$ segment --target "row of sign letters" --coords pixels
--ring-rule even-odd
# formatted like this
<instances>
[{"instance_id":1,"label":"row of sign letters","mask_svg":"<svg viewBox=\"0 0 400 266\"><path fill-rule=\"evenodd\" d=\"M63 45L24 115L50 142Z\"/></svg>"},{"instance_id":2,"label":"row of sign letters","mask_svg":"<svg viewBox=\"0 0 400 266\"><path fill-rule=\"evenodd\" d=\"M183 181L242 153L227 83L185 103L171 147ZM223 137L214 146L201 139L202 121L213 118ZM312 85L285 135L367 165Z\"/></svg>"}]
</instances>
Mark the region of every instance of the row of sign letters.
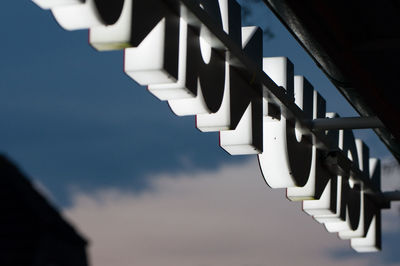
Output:
<instances>
[{"instance_id":1,"label":"row of sign letters","mask_svg":"<svg viewBox=\"0 0 400 266\"><path fill-rule=\"evenodd\" d=\"M360 252L375 251L381 249L381 223L380 208L366 193L362 183L354 181L349 170L341 176L332 173L325 165L326 151L316 146L314 136L303 134L297 127L296 119L287 118L263 96L263 86L254 81L235 58L185 5L177 0L123 0L113 1L91 0L34 0L41 8L50 9L60 25L67 30L89 29L89 39L92 46L99 50L125 49L124 71L141 85L145 85L152 94L163 101L167 101L173 112L178 116L195 115L197 128L203 132L218 131L220 135L220 146L231 154L258 154L261 171L268 185L273 188L286 188L288 199L295 201L303 201L303 210L325 226L329 232L335 232L343 239L350 239L352 248ZM233 0L205 1L192 0L194 4L209 16L216 27L220 27L241 49L257 65L279 86L285 89L287 97L292 98L307 118L312 119L338 116L332 113L326 113L325 101L303 76L294 76L294 66L286 57L262 58L262 31L257 27L241 27L241 7ZM369 148L360 140L356 140L351 130L331 130L324 132L352 161L379 189L380 183L380 164L378 160L369 158Z\"/></svg>"}]
</instances>

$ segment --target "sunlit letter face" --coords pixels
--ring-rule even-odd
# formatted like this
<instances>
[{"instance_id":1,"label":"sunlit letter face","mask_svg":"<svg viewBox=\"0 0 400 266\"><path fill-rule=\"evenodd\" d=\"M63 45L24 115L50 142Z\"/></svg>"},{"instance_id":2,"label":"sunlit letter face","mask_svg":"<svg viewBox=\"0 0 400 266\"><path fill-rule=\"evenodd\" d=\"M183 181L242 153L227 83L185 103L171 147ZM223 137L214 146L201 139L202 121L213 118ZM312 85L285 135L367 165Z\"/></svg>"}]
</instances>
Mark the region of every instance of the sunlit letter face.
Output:
<instances>
[{"instance_id":1,"label":"sunlit letter face","mask_svg":"<svg viewBox=\"0 0 400 266\"><path fill-rule=\"evenodd\" d=\"M178 115L193 115L205 113L215 113L221 106L224 91L225 75L225 53L210 46L205 39L201 37L201 33L198 29L189 26L187 33L186 79L185 82L185 86L192 96L192 98L186 99L170 100L169 104L174 113Z\"/></svg>"},{"instance_id":2,"label":"sunlit letter face","mask_svg":"<svg viewBox=\"0 0 400 266\"><path fill-rule=\"evenodd\" d=\"M180 24L177 16L172 13L170 13L168 17L162 18L161 20L149 34L140 43L138 47L125 49L124 58L124 69L126 73L141 85L173 83L178 79L179 72L178 64L179 64L180 40L181 31L186 31L186 25L182 25L182 29L180 31Z\"/></svg>"},{"instance_id":3,"label":"sunlit letter face","mask_svg":"<svg viewBox=\"0 0 400 266\"><path fill-rule=\"evenodd\" d=\"M207 30L203 26L199 28L190 27L188 33L187 60L187 64L186 87L192 92L194 96L197 96L198 91L201 90L206 106L208 113L216 113L220 107L224 91L225 73L225 51L219 51L207 42L206 37L202 35L206 34ZM218 1L201 1L203 9L212 17L219 27L223 28L222 19Z\"/></svg>"},{"instance_id":4,"label":"sunlit letter face","mask_svg":"<svg viewBox=\"0 0 400 266\"><path fill-rule=\"evenodd\" d=\"M340 212L338 217L332 217L332 220L325 221L325 226L329 232L352 231L356 230L359 224L361 199L360 188L361 184L354 184L351 171L346 169L346 177L342 177L341 191ZM359 155L364 153L362 151L358 151L355 139L352 130L339 130L339 146L345 154L348 154L349 159L351 159L355 167L359 168L360 163L362 166L364 162L360 162ZM358 147L362 148L362 145Z\"/></svg>"},{"instance_id":5,"label":"sunlit letter face","mask_svg":"<svg viewBox=\"0 0 400 266\"><path fill-rule=\"evenodd\" d=\"M169 34L165 35L166 40L170 33L175 40L179 33L179 6L176 2L175 6L166 4L165 1L159 0L148 0L144 1L138 0L125 0L123 6L119 19L113 24L108 26L103 26L91 27L89 36L90 44L99 50L111 50L132 47L137 47L146 37L162 19L166 19L166 31L170 30ZM178 49L178 39L176 42L171 48Z\"/></svg>"},{"instance_id":6,"label":"sunlit letter face","mask_svg":"<svg viewBox=\"0 0 400 266\"><path fill-rule=\"evenodd\" d=\"M336 206L336 211L329 214L314 215L314 219L321 223L339 224L340 225L326 226L327 230L331 232L338 232L351 221L346 219L347 206L348 208L353 209L360 205L360 193L350 187L349 177L350 173L350 169L344 169L346 176L338 176L336 186L337 195L336 198L337 205ZM333 140L337 141L338 146L353 162L353 163L357 169L359 166L358 152L357 150L353 133L348 130L340 130L338 131L334 130L332 131L328 131L328 136ZM351 220L353 224L358 223L359 215L353 214ZM308 205L318 204L318 202L308 201L303 204L307 210ZM353 195L354 191L357 195ZM350 201L351 198L355 201ZM334 117L338 117L336 114Z\"/></svg>"},{"instance_id":7,"label":"sunlit letter face","mask_svg":"<svg viewBox=\"0 0 400 266\"><path fill-rule=\"evenodd\" d=\"M142 84L155 84L175 82L178 78L179 39L180 31L179 7L167 5L161 0L153 0L147 1L133 0L132 7L131 22L127 25L130 29L129 43L128 46L137 48L129 48L125 50L125 71L135 79L140 79ZM103 34L106 40L108 35L107 28L103 28L105 32L98 32L99 35ZM91 30L91 36L95 36L96 32ZM119 32L117 27L115 32Z\"/></svg>"},{"instance_id":8,"label":"sunlit letter face","mask_svg":"<svg viewBox=\"0 0 400 266\"><path fill-rule=\"evenodd\" d=\"M154 95L161 100L170 100L176 113L180 115L187 115L204 112L207 107L202 90L198 90L198 79L200 66L196 66L196 60L203 65L203 70L205 64L202 53L204 52L204 57L208 63L211 57L215 60L215 56L210 53L216 53L215 49L211 50L210 46L202 37L200 40L198 29L194 40L189 43L188 38L188 33L193 38L193 27L188 25L187 21L182 18L180 20L179 47L178 78L175 82L169 83L168 82L159 84L149 81L147 82L149 91ZM219 16L213 20L216 20L217 25L221 26L219 22L222 15L222 25L225 32L232 36L240 37L235 31L240 32L240 23L237 24L240 19L240 8L236 2L229 0L220 0L221 13L218 9L211 12L210 9L216 9L216 1L210 8L207 4L206 10ZM174 104L174 100L180 99L188 99L185 101L181 101ZM222 59L226 57L221 50L219 55ZM219 78L218 81L223 82L226 90L226 82ZM195 58L192 54L189 57L188 53L195 53ZM218 130L218 121L214 125ZM225 72L225 80L226 80L226 66L224 66ZM217 67L221 67L220 62L218 62ZM232 23L231 20L235 20L236 23ZM238 13L239 16L233 16ZM138 66L138 72L141 70ZM223 59L222 63L226 64ZM138 60L130 60L133 62ZM228 123L224 120L224 124Z\"/></svg>"},{"instance_id":9,"label":"sunlit letter face","mask_svg":"<svg viewBox=\"0 0 400 266\"><path fill-rule=\"evenodd\" d=\"M50 7L52 11L53 15L60 26L67 30L73 30L86 29L92 27L105 25L99 12L96 7L94 0L87 0L85 1L73 1L77 3L71 3L67 5L56 5Z\"/></svg>"},{"instance_id":10,"label":"sunlit letter face","mask_svg":"<svg viewBox=\"0 0 400 266\"><path fill-rule=\"evenodd\" d=\"M313 216L318 222L323 222L326 217L336 217L338 212L341 212L336 208L340 208L341 192L341 187L342 177L332 173L327 169L325 164L326 156L323 152L317 149L316 165L315 196L313 200L307 200L303 201L303 211ZM339 130L330 130L325 132L327 137L329 138L332 143L339 144ZM335 113L327 113L326 118L335 118L339 116Z\"/></svg>"},{"instance_id":11,"label":"sunlit letter face","mask_svg":"<svg viewBox=\"0 0 400 266\"><path fill-rule=\"evenodd\" d=\"M178 79L179 30L179 4L166 3L161 0L117 0L113 1L101 0L87 0L84 2L76 1L67 5L53 5L52 10L54 16L61 26L69 30L73 30L90 28L89 40L93 47L99 50L113 50L131 47L137 47L125 53L125 72L142 85L146 84L172 83Z\"/></svg>"},{"instance_id":12,"label":"sunlit letter face","mask_svg":"<svg viewBox=\"0 0 400 266\"><path fill-rule=\"evenodd\" d=\"M169 99L169 104L173 112L178 115L193 115L205 113L215 113L221 106L224 91L225 77L225 51L220 51L209 42L206 37L207 31L203 26L196 26L188 25L186 33L185 54L180 54L183 58L180 59L180 69L185 69L185 74L180 75L180 79L176 84L177 89L182 89L187 92L180 95L184 97L164 97ZM217 26L223 28L224 19L222 17L228 14L221 14L218 1L205 1L201 6L215 22ZM150 90L158 89L162 91L163 87L151 86Z\"/></svg>"},{"instance_id":13,"label":"sunlit letter face","mask_svg":"<svg viewBox=\"0 0 400 266\"><path fill-rule=\"evenodd\" d=\"M51 8L63 6L76 4L80 4L84 2L84 0L31 0L39 6L44 9L51 9Z\"/></svg>"},{"instance_id":14,"label":"sunlit letter face","mask_svg":"<svg viewBox=\"0 0 400 266\"><path fill-rule=\"evenodd\" d=\"M340 212L337 217L332 217L332 219L328 219L324 222L326 229L330 232L334 233L344 231L354 231L358 228L360 219L360 211L361 203L360 196L361 198L360 190L361 190L358 184L351 187L348 178L343 178L341 183L342 187L341 189Z\"/></svg>"},{"instance_id":15,"label":"sunlit letter face","mask_svg":"<svg viewBox=\"0 0 400 266\"><path fill-rule=\"evenodd\" d=\"M319 199L321 195L323 190L332 176L327 170L324 166L324 157L326 153L320 149L313 145L312 150L312 159L310 172L307 183L302 187L293 187L287 188L287 198L293 201L307 200L312 199ZM314 90L313 109L313 119L320 118L324 118L326 114L326 102L318 92Z\"/></svg>"},{"instance_id":16,"label":"sunlit letter face","mask_svg":"<svg viewBox=\"0 0 400 266\"><path fill-rule=\"evenodd\" d=\"M379 207L375 204L367 194L364 194L364 214L363 218L364 226L363 225L364 232L362 237L355 237L351 239L351 244L352 248L359 252L375 252L381 250L381 211ZM377 189L380 189L381 170L380 161L374 158L370 160L370 168L371 180L375 185Z\"/></svg>"},{"instance_id":17,"label":"sunlit letter face","mask_svg":"<svg viewBox=\"0 0 400 266\"><path fill-rule=\"evenodd\" d=\"M79 3L64 5L55 5L52 9L54 16L61 26L68 30L73 30L90 28L89 41L97 50L112 50L130 47L136 47L140 44L162 19L166 19L165 32L166 30L165 40L171 35L173 41L179 33L179 3L170 3L167 5L163 0L148 0L144 1L138 0L117 0L113 1L99 0L87 0L83 3ZM168 42L164 45L170 45L170 49L174 48L178 49L177 43Z\"/></svg>"},{"instance_id":18,"label":"sunlit letter face","mask_svg":"<svg viewBox=\"0 0 400 266\"><path fill-rule=\"evenodd\" d=\"M259 155L259 161L261 170L268 185L274 188L303 187L306 184L309 176L312 162L312 142L310 136L301 135L301 133L297 132L295 120L288 119L281 115L279 121L275 120L264 119L264 153ZM304 77L295 76L295 102L303 111L306 117L311 120L313 116L313 87ZM289 73L286 65L279 64L286 69L281 69L282 73ZM286 88L291 88L286 84L277 84ZM288 77L286 80L290 80Z\"/></svg>"},{"instance_id":19,"label":"sunlit letter face","mask_svg":"<svg viewBox=\"0 0 400 266\"><path fill-rule=\"evenodd\" d=\"M359 190L360 196L360 200L355 199L355 203L360 202L360 206L359 209L353 211L357 214L358 211L360 217L359 220L359 225L352 227L357 229L355 230L352 229L348 230L345 229L340 231L338 235L342 239L348 239L356 237L363 237L365 234L364 224L365 214L365 205L364 207L365 197L364 188L362 184L359 184L360 192ZM358 155L360 169L366 176L370 177L369 160L370 162L369 154L369 150L368 146L359 139L356 139L356 143ZM346 220L356 220L354 217L350 218L351 214L346 214ZM352 192L353 197L357 195L357 191ZM347 212L351 212L351 208L348 208ZM354 208L356 206L351 206Z\"/></svg>"},{"instance_id":20,"label":"sunlit letter face","mask_svg":"<svg viewBox=\"0 0 400 266\"><path fill-rule=\"evenodd\" d=\"M262 130L262 85L255 83L251 84L251 77L246 75L240 70L234 66L230 66L230 126L231 130L220 131L220 146L232 155L245 154L257 154L261 152L263 147ZM242 30L242 44L244 52L261 68L262 64L262 31L257 27L244 27Z\"/></svg>"}]
</instances>

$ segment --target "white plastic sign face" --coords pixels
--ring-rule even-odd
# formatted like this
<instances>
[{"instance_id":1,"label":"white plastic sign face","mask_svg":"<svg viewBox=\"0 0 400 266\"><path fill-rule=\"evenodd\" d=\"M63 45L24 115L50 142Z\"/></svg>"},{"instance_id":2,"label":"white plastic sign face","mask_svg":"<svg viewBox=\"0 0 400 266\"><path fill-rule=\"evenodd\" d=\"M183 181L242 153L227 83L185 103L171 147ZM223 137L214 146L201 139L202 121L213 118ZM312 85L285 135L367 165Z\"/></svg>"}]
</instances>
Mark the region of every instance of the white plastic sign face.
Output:
<instances>
[{"instance_id":1,"label":"white plastic sign face","mask_svg":"<svg viewBox=\"0 0 400 266\"><path fill-rule=\"evenodd\" d=\"M230 154L257 154L261 170L267 184L273 188L285 188L288 200L303 201L303 211L325 226L328 232L337 233L341 239L350 239L352 248L360 252L369 252L381 249L381 208L369 195L362 181L354 176L354 167L380 189L380 164L378 160L369 158L369 148L360 140L355 140L352 132L348 130L327 130L322 134L336 145L338 150L347 156L351 165L342 166L340 173L326 163L335 159L335 154L318 144L317 134L301 127L299 121L338 117L333 113L326 113L326 102L304 76L294 76L294 65L285 57L263 58L262 43L262 31L257 27L241 27L241 6L234 0L220 0L216 1L196 0L190 1L191 8L186 0L32 0L41 7L51 10L55 18L62 27L68 30L89 29L89 40L91 45L98 50L124 49L124 71L133 79L141 85L147 86L149 92L162 101L167 101L172 111L179 116L196 115L196 127L203 132L219 132L220 146ZM275 84L281 87L288 103L293 104L298 110L297 117L281 111L280 107L269 101L268 88L255 79L254 73L249 73L236 57L238 53L250 59L257 68L263 70ZM221 30L236 48L228 49L221 40L221 33L216 33L211 28Z\"/></svg>"},{"instance_id":2,"label":"white plastic sign face","mask_svg":"<svg viewBox=\"0 0 400 266\"><path fill-rule=\"evenodd\" d=\"M273 188L301 187L305 185L309 177L312 161L313 151L311 137L300 134L296 128L296 121L287 119L282 114L279 119L271 121L267 119L264 123L264 150L272 149L277 153L265 152L259 155L259 161L261 169L267 184ZM313 89L310 83L303 77L295 76L295 100L299 107L307 106L307 108L312 108L313 96ZM310 120L312 117L312 111L307 110Z\"/></svg>"}]
</instances>

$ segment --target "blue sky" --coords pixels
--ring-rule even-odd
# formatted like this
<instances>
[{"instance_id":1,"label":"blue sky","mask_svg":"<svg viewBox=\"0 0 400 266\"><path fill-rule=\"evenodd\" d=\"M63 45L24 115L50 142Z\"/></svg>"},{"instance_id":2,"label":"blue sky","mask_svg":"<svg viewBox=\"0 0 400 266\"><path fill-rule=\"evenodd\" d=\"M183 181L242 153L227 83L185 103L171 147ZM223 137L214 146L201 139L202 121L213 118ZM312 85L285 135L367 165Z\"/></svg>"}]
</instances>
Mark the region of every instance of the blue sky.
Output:
<instances>
[{"instance_id":1,"label":"blue sky","mask_svg":"<svg viewBox=\"0 0 400 266\"><path fill-rule=\"evenodd\" d=\"M67 32L60 28L49 13L42 10L29 1L16 1L8 4L1 17L2 23L1 32L4 37L1 53L2 62L1 67L2 76L0 98L1 103L0 120L6 127L1 133L2 151L10 156L55 194L57 203L61 205L68 204L67 190L71 187L78 187L82 189L91 189L102 186L116 186L140 189L146 184L143 175L164 170L172 171L196 168L215 168L222 162L228 161L234 163L245 158L233 158L218 147L218 134L201 134L194 126L194 117L175 117L165 102L161 102L123 73L122 51L99 53L87 44L87 31Z\"/></svg>"},{"instance_id":2,"label":"blue sky","mask_svg":"<svg viewBox=\"0 0 400 266\"><path fill-rule=\"evenodd\" d=\"M88 31L67 32L61 28L48 11L42 10L30 1L20 1L6 1L0 11L0 31L2 38L0 53L0 122L3 126L0 132L0 151L10 157L29 175L33 177L49 191L55 204L63 208L72 208L75 193L94 193L103 189L113 189L141 194L151 187L152 177L165 173L171 176L184 173L190 177L192 173L217 171L222 167L239 165L255 158L250 156L230 156L218 146L218 135L214 133L202 133L195 128L194 117L176 117L165 103L157 99L123 73L122 51L98 53L87 43ZM304 51L264 6L255 6L252 18L247 22L263 26L268 25L275 34L275 38L264 42L264 56L288 56L295 65L295 73L306 76L327 101L327 110L340 113L343 117L356 114ZM369 131L358 131L355 133L371 147L371 156L390 157L386 149L374 134ZM347 254L339 252L342 257Z\"/></svg>"},{"instance_id":3,"label":"blue sky","mask_svg":"<svg viewBox=\"0 0 400 266\"><path fill-rule=\"evenodd\" d=\"M244 159L248 156L228 156L218 145L217 133L200 133L194 126L194 117L177 117L171 113L166 103L158 100L123 73L122 51L97 53L87 42L87 31L68 32L59 27L50 12L42 10L30 1L9 1L1 11L1 46L0 121L5 127L0 133L1 151L15 160L20 166L46 186L55 196L56 203L61 206L69 204L68 192L71 188L88 190L106 186L112 186L140 190L147 185L144 176L161 171L174 171L217 168L221 163L235 163ZM264 42L264 56L287 56L295 63L295 73L306 76L328 101L328 111L338 112L344 115L355 115L352 110L309 57L266 8L255 8L252 16L247 22L271 27L276 38ZM360 131L361 136L372 148L372 156L388 156L388 152L373 134Z\"/></svg>"}]
</instances>

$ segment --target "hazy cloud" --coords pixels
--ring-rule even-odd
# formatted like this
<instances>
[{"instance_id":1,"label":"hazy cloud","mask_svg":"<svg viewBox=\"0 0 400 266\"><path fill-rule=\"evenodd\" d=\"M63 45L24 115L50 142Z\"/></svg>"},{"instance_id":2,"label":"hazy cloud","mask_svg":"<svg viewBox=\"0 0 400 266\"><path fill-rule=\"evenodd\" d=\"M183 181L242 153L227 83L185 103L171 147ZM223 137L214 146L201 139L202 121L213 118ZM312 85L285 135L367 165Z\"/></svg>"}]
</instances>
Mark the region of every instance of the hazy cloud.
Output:
<instances>
[{"instance_id":1,"label":"hazy cloud","mask_svg":"<svg viewBox=\"0 0 400 266\"><path fill-rule=\"evenodd\" d=\"M160 175L152 178L152 190L138 194L124 192L118 189L107 189L91 194L77 193L74 197L74 205L65 212L91 240L91 249L92 265L98 266L157 265L170 266L191 265L198 266L217 265L221 266L296 265L365 265L369 262L383 261L384 253L378 253L371 255L359 255L350 249L348 241L339 240L336 236L326 232L324 228L302 212L300 204L291 202L286 199L284 190L273 190L267 187L262 178L256 160L251 161L233 166L225 166L214 172L198 172L191 175ZM385 246L394 244L384 242Z\"/></svg>"},{"instance_id":2,"label":"hazy cloud","mask_svg":"<svg viewBox=\"0 0 400 266\"><path fill-rule=\"evenodd\" d=\"M389 157L382 160L382 190L386 191L400 189L400 170L399 163L393 158Z\"/></svg>"}]
</instances>

